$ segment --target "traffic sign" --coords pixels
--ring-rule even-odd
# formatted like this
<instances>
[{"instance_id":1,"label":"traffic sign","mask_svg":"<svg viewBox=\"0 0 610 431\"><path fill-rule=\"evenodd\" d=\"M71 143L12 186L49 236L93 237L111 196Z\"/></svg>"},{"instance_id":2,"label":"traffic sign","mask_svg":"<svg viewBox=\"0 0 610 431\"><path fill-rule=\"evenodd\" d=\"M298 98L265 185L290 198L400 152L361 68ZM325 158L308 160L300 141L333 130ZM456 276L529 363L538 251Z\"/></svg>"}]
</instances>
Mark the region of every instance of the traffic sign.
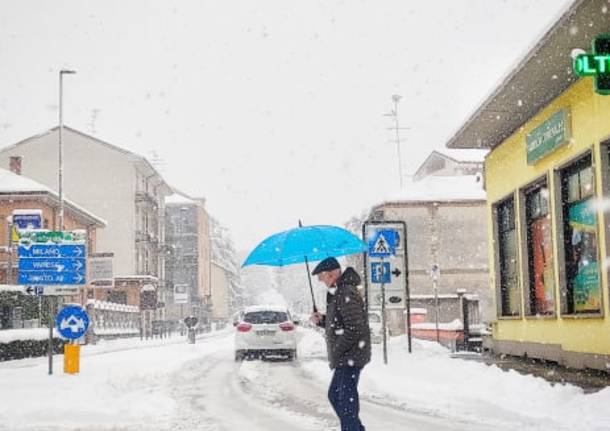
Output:
<instances>
[{"instance_id":1,"label":"traffic sign","mask_svg":"<svg viewBox=\"0 0 610 431\"><path fill-rule=\"evenodd\" d=\"M18 248L19 262L19 283L27 285L82 285L86 283L86 248L84 244L62 244L62 242L83 242L85 234L81 231L66 232L41 230L30 230L25 232L20 237L20 244Z\"/></svg>"},{"instance_id":2,"label":"traffic sign","mask_svg":"<svg viewBox=\"0 0 610 431\"><path fill-rule=\"evenodd\" d=\"M71 242L84 243L86 239L86 233L82 231L59 231L37 230L31 230L20 233L20 244L45 243L51 242L52 243L62 243Z\"/></svg>"},{"instance_id":3,"label":"traffic sign","mask_svg":"<svg viewBox=\"0 0 610 431\"><path fill-rule=\"evenodd\" d=\"M26 285L82 285L86 284L86 277L84 272L74 272L38 271L26 271L20 270L18 283Z\"/></svg>"},{"instance_id":4,"label":"traffic sign","mask_svg":"<svg viewBox=\"0 0 610 431\"><path fill-rule=\"evenodd\" d=\"M371 282L377 284L389 284L391 281L390 262L371 262Z\"/></svg>"},{"instance_id":5,"label":"traffic sign","mask_svg":"<svg viewBox=\"0 0 610 431\"><path fill-rule=\"evenodd\" d=\"M25 211L21 210L20 212L13 212L12 219L12 223L19 229L40 229L42 226L42 215L40 210Z\"/></svg>"},{"instance_id":6,"label":"traffic sign","mask_svg":"<svg viewBox=\"0 0 610 431\"><path fill-rule=\"evenodd\" d=\"M88 279L90 285L98 287L111 288L114 286L113 273L113 253L97 253L97 254L90 256L88 260Z\"/></svg>"},{"instance_id":7,"label":"traffic sign","mask_svg":"<svg viewBox=\"0 0 610 431\"><path fill-rule=\"evenodd\" d=\"M398 240L398 236L396 231L392 229L382 229L374 232L371 236L368 242L369 249L368 253L370 257L389 257L396 254L396 247Z\"/></svg>"},{"instance_id":8,"label":"traffic sign","mask_svg":"<svg viewBox=\"0 0 610 431\"><path fill-rule=\"evenodd\" d=\"M18 254L20 258L34 258L38 257L43 258L58 258L62 257L67 258L82 258L86 257L86 250L85 245L73 244L60 245L52 244L33 244L28 246L20 245L18 248Z\"/></svg>"},{"instance_id":9,"label":"traffic sign","mask_svg":"<svg viewBox=\"0 0 610 431\"><path fill-rule=\"evenodd\" d=\"M76 339L82 337L85 333L89 325L89 317L83 308L79 306L66 306L57 315L55 320L56 326L61 336L68 339Z\"/></svg>"},{"instance_id":10,"label":"traffic sign","mask_svg":"<svg viewBox=\"0 0 610 431\"><path fill-rule=\"evenodd\" d=\"M30 295L41 296L56 296L75 295L79 293L79 287L75 286L67 285L68 286L60 285L48 285L44 286L28 286L25 288L25 292Z\"/></svg>"},{"instance_id":11,"label":"traffic sign","mask_svg":"<svg viewBox=\"0 0 610 431\"><path fill-rule=\"evenodd\" d=\"M86 258L25 258L19 260L19 271L52 271L61 272L65 271L72 272L84 272L86 268Z\"/></svg>"}]
</instances>

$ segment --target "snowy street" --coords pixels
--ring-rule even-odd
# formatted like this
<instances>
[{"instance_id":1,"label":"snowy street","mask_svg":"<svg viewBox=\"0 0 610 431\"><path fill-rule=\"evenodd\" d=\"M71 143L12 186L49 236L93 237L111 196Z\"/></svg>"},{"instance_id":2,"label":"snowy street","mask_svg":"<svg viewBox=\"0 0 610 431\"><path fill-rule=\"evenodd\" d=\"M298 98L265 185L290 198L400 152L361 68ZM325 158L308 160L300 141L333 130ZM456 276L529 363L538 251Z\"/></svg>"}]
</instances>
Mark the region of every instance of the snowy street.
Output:
<instances>
[{"instance_id":1,"label":"snowy street","mask_svg":"<svg viewBox=\"0 0 610 431\"><path fill-rule=\"evenodd\" d=\"M236 363L233 359L233 328L223 331L204 335L192 346L180 338L150 341L122 340L84 347L80 375L66 375L61 371L62 357L55 357L56 373L52 376L46 375L46 358L40 358L0 363L0 430L87 430L337 430L337 421L326 399L326 390L330 375L324 356L322 336L310 329L300 328L299 358L296 362L255 360ZM384 367L379 344L375 346L373 363L365 368L361 382L361 417L368 430L505 430L513 429L548 430L574 429L577 419L568 412L581 411L590 430L604 430L610 418L602 408L610 399L610 390L584 396L581 389L569 386L552 386L542 379L506 372L479 363L451 358L449 352L430 343L415 342L413 356L407 357L403 338L395 338L390 345L390 364ZM485 377L475 380L476 375Z\"/></svg>"}]
</instances>

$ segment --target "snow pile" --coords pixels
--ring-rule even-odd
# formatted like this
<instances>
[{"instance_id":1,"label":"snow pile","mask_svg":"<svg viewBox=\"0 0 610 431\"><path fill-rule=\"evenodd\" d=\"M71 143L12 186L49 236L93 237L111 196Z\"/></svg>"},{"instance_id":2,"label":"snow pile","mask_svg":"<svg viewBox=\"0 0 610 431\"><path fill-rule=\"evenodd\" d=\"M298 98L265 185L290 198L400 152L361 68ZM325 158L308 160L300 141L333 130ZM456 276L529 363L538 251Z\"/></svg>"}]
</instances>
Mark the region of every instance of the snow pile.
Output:
<instances>
[{"instance_id":1,"label":"snow pile","mask_svg":"<svg viewBox=\"0 0 610 431\"><path fill-rule=\"evenodd\" d=\"M127 429L141 429L142 424L149 424L174 418L178 407L172 393L172 378L188 362L213 353L219 348L219 344L211 343L187 344L184 337L140 341L135 339L107 341L95 346L83 346L81 352L81 369L78 375L63 374L63 355L56 355L54 361L54 375L47 375L47 358L35 358L0 363L0 430L43 429L114 429L119 424ZM222 337L232 344L232 339L227 337L227 330L222 332L206 334L198 339Z\"/></svg>"},{"instance_id":2,"label":"snow pile","mask_svg":"<svg viewBox=\"0 0 610 431\"><path fill-rule=\"evenodd\" d=\"M499 426L508 425L530 430L571 429L608 430L610 422L610 387L595 394L585 394L582 389L569 385L553 385L541 378L523 375L511 370L506 372L495 366L488 366L479 362L452 358L449 351L435 343L413 339L413 354L408 354L406 337L391 338L388 348L389 354L388 365L383 364L382 346L373 345L373 362L366 367L361 376L360 393L363 398L392 405L412 412L473 422L495 423ZM326 383L330 381L331 371L317 360L303 363L303 367L315 378ZM309 349L316 345L317 350L323 348L323 337L311 331L303 337L300 347Z\"/></svg>"},{"instance_id":3,"label":"snow pile","mask_svg":"<svg viewBox=\"0 0 610 431\"><path fill-rule=\"evenodd\" d=\"M0 343L9 343L14 341L23 340L43 340L48 339L49 335L49 328L29 328L27 329L16 329L0 330ZM54 338L60 338L57 332L54 328L53 333Z\"/></svg>"}]
</instances>

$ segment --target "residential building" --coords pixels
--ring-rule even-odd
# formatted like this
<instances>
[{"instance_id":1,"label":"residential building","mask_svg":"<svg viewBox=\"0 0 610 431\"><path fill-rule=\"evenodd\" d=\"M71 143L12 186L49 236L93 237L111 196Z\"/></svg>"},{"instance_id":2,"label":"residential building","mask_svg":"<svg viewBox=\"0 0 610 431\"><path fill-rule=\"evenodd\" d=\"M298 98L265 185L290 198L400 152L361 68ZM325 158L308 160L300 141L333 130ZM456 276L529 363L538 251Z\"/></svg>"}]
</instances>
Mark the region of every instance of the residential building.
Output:
<instances>
[{"instance_id":1,"label":"residential building","mask_svg":"<svg viewBox=\"0 0 610 431\"><path fill-rule=\"evenodd\" d=\"M212 261L211 282L211 291L213 307L212 310L212 320L218 322L227 322L232 312L230 304L231 280L231 270L223 266L220 262Z\"/></svg>"},{"instance_id":2,"label":"residential building","mask_svg":"<svg viewBox=\"0 0 610 431\"><path fill-rule=\"evenodd\" d=\"M495 353L518 355L555 361L571 367L607 370L610 362L610 303L607 265L610 236L607 199L610 194L610 98L595 92L593 78L578 78L573 70L572 54L577 49L587 51L597 35L610 32L610 24L606 15L600 12L608 7L605 0L584 0L574 2L452 137L447 145L452 148L485 148L491 150L485 161L485 174L490 275L489 286L495 300L492 348Z\"/></svg>"},{"instance_id":3,"label":"residential building","mask_svg":"<svg viewBox=\"0 0 610 431\"><path fill-rule=\"evenodd\" d=\"M64 147L64 193L70 200L88 209L107 221L107 228L98 233L97 246L100 251L114 253L114 272L118 281L117 286L138 290L131 295L114 295L112 290L100 291L102 296L95 299L112 300L140 296L139 291L144 287L156 289L150 300L155 302L154 307L164 304L165 289L157 290L158 286L164 288L164 198L172 192L156 169L143 157L104 141L71 128L64 127L63 139ZM26 139L0 150L0 165L7 168L12 164L19 164L23 174L53 189L58 189L58 156L58 126L48 131ZM162 318L162 306L152 319Z\"/></svg>"},{"instance_id":4,"label":"residential building","mask_svg":"<svg viewBox=\"0 0 610 431\"><path fill-rule=\"evenodd\" d=\"M435 164L446 157L436 151L418 168L419 177L406 182L403 192L388 198L371 209L369 220L405 221L407 229L407 252L411 308L426 309L426 321L435 322L434 286L431 271L434 264L440 268L440 276L436 282L439 301L439 322L446 323L462 318L461 309L458 305L462 294L472 302L470 317L471 323L478 323L492 319L492 299L487 290L488 273L486 231L486 203L481 171L462 170L456 161L454 168L446 167L441 173L427 164ZM390 311L387 316L393 333L404 332L405 317L401 313ZM482 154L478 154L479 160L469 164L482 166Z\"/></svg>"},{"instance_id":5,"label":"residential building","mask_svg":"<svg viewBox=\"0 0 610 431\"><path fill-rule=\"evenodd\" d=\"M486 150L471 149L465 150L455 150L445 149L441 151L435 150L429 155L416 171L413 177L413 181L418 181L427 176L441 176L472 175L481 174L483 170L483 164L484 158L487 153Z\"/></svg>"},{"instance_id":6,"label":"residential building","mask_svg":"<svg viewBox=\"0 0 610 431\"><path fill-rule=\"evenodd\" d=\"M31 179L10 171L0 168L0 276L1 284L8 285L13 285L17 283L18 271L17 242L15 237L17 228L12 224L12 217L18 215L33 215L40 216L42 229L58 229L58 220L60 203L58 194L50 188ZM64 225L66 230L84 230L88 254L90 255L96 251L96 241L98 230L106 226L106 221L80 206L69 200L64 200ZM9 294L10 298L0 295L0 329L5 329L13 327L22 327L23 322L38 319L38 300L35 301L35 306L28 306L28 301ZM78 296L64 298L68 302L78 302L85 305L88 294L93 291L91 285L83 285ZM18 165L13 164L13 168L18 172ZM25 303L20 305L16 303Z\"/></svg>"},{"instance_id":7,"label":"residential building","mask_svg":"<svg viewBox=\"0 0 610 431\"><path fill-rule=\"evenodd\" d=\"M211 287L211 245L209 216L205 208L205 198L193 198L180 191L175 190L174 194L165 198L165 216L166 242L169 252L165 262L167 283L171 294L168 298L167 309L167 319L183 319L188 315L195 315L201 323L206 324L210 321L210 309L213 305Z\"/></svg>"}]
</instances>

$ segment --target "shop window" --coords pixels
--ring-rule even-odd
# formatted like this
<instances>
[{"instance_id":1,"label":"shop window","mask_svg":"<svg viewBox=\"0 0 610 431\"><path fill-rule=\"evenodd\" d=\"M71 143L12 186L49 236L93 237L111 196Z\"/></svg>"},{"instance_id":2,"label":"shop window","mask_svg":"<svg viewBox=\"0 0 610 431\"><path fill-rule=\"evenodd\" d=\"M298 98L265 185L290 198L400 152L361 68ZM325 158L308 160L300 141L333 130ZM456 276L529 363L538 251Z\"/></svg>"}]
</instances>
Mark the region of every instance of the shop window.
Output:
<instances>
[{"instance_id":1,"label":"shop window","mask_svg":"<svg viewBox=\"0 0 610 431\"><path fill-rule=\"evenodd\" d=\"M565 284L562 288L562 312L566 314L593 313L601 313L601 293L598 258L597 220L594 196L594 182L590 154L561 171L561 183L563 230L563 248L565 267Z\"/></svg>"},{"instance_id":2,"label":"shop window","mask_svg":"<svg viewBox=\"0 0 610 431\"><path fill-rule=\"evenodd\" d=\"M526 307L529 315L548 315L554 313L555 307L553 257L551 224L549 206L549 191L545 182L533 187L525 192L525 203L527 258L529 282L526 294Z\"/></svg>"},{"instance_id":3,"label":"shop window","mask_svg":"<svg viewBox=\"0 0 610 431\"><path fill-rule=\"evenodd\" d=\"M501 316L518 316L520 313L519 280L519 274L517 262L517 238L515 224L515 213L514 198L509 198L496 205L495 212L496 216L499 264L499 311Z\"/></svg>"}]
</instances>

